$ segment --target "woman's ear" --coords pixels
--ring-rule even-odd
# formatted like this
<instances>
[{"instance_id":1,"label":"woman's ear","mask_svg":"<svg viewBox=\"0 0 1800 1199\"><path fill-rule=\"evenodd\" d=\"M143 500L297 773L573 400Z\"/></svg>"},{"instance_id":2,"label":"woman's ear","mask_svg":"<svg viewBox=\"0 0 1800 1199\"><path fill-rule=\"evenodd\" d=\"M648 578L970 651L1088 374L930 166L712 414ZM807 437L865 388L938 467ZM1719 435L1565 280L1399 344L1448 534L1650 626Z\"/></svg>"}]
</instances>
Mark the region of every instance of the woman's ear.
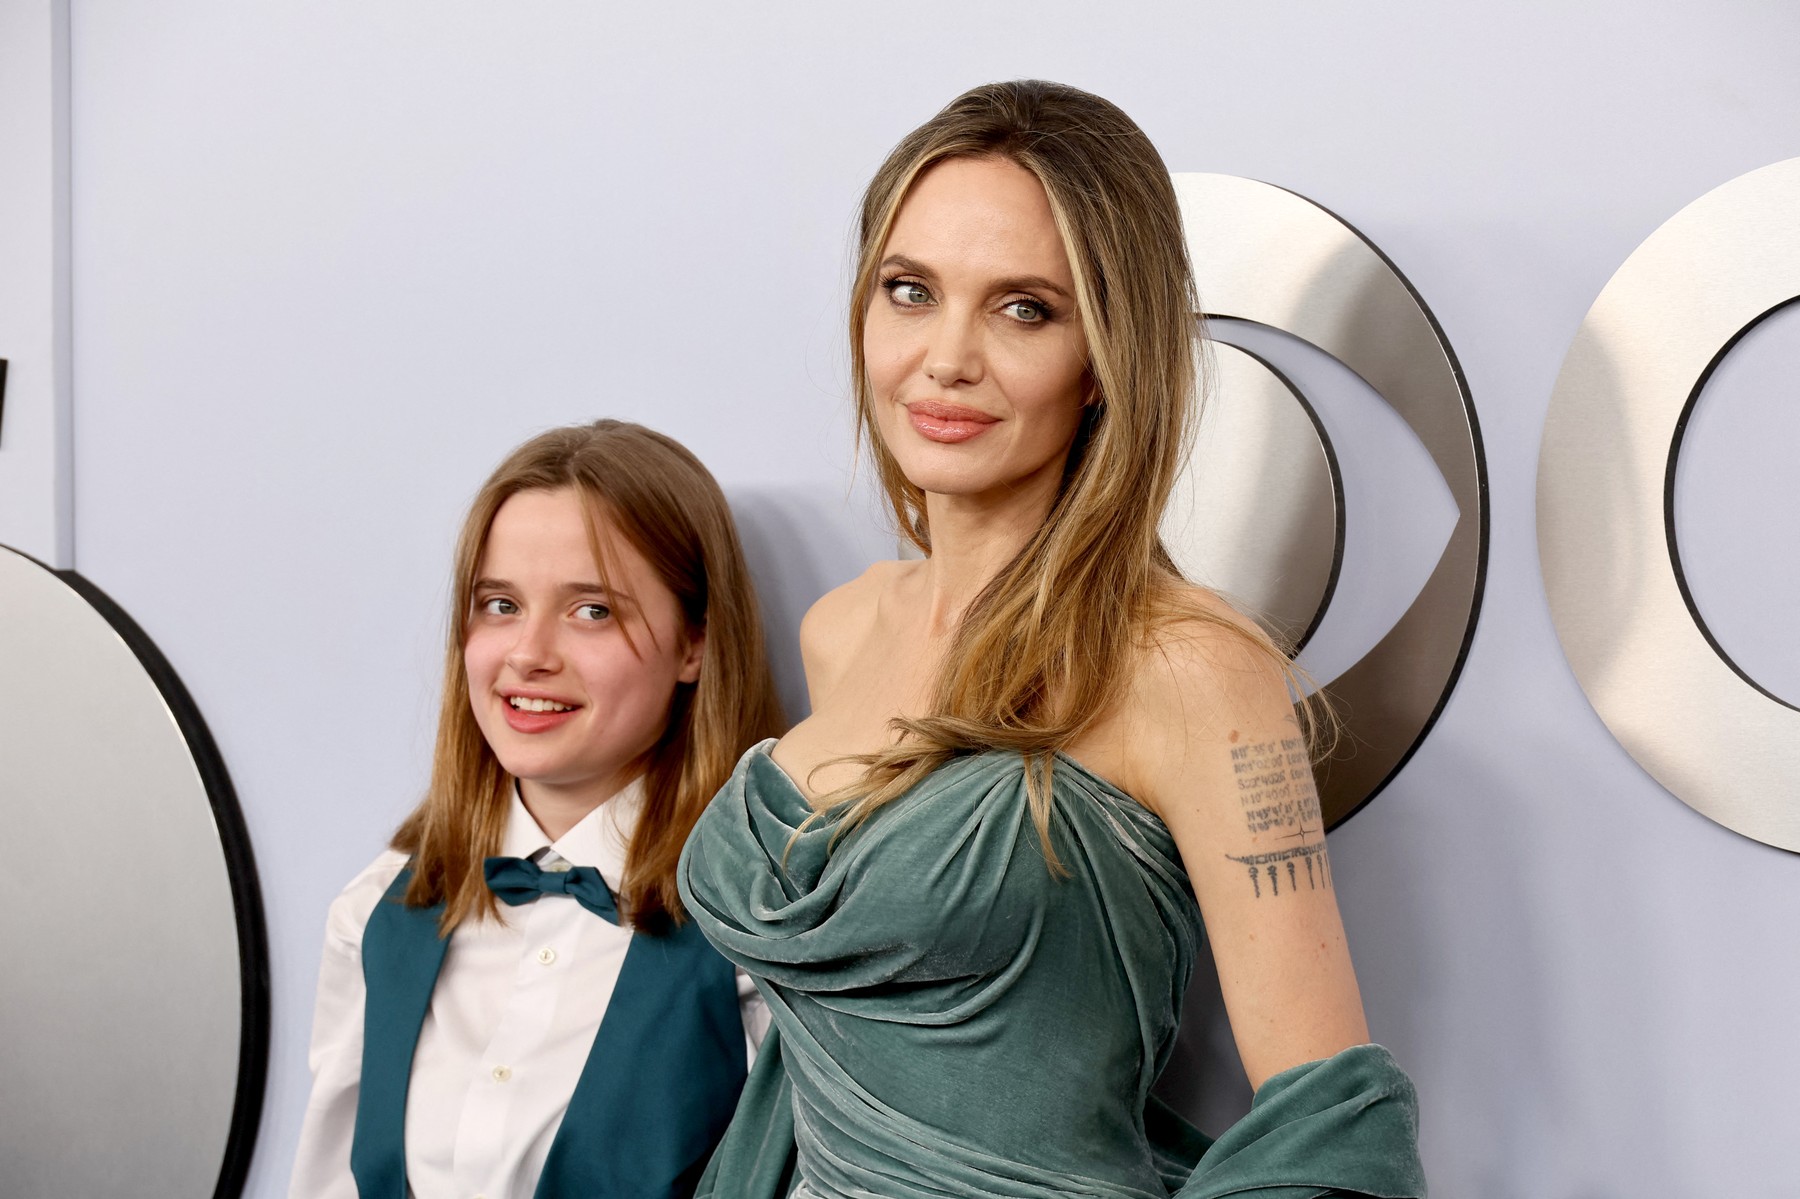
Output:
<instances>
[{"instance_id":1,"label":"woman's ear","mask_svg":"<svg viewBox=\"0 0 1800 1199\"><path fill-rule=\"evenodd\" d=\"M684 654L678 675L678 682L691 684L697 682L701 671L706 635L706 631L703 625L688 629L685 640Z\"/></svg>"}]
</instances>

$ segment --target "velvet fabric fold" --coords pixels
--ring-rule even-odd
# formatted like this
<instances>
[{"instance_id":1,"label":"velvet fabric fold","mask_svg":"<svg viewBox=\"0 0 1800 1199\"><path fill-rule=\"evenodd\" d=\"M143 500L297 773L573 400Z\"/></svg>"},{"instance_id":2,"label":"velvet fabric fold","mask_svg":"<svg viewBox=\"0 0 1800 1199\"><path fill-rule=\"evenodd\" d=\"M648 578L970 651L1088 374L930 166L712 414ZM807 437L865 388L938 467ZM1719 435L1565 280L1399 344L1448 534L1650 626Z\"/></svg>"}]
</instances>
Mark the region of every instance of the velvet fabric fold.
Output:
<instances>
[{"instance_id":1,"label":"velvet fabric fold","mask_svg":"<svg viewBox=\"0 0 1800 1199\"><path fill-rule=\"evenodd\" d=\"M1066 756L1054 762L1051 836L1067 877L1051 875L1030 817L1021 758L998 750L959 758L857 828L842 833L829 818L799 831L813 809L762 743L748 751L691 836L680 866L682 896L696 923L723 955L753 975L771 1006L774 1028L699 1193L725 1199L780 1197L800 1181L821 1199L1092 1196L1096 1199L1200 1199L1245 1194L1292 1199L1342 1192L1396 1199L1424 1194L1416 1157L1412 1089L1385 1051L1370 1045L1286 1072L1263 1085L1250 1115L1212 1145L1149 1095L1172 1049L1181 1001L1202 936L1198 910L1172 838L1155 815Z\"/></svg>"}]
</instances>

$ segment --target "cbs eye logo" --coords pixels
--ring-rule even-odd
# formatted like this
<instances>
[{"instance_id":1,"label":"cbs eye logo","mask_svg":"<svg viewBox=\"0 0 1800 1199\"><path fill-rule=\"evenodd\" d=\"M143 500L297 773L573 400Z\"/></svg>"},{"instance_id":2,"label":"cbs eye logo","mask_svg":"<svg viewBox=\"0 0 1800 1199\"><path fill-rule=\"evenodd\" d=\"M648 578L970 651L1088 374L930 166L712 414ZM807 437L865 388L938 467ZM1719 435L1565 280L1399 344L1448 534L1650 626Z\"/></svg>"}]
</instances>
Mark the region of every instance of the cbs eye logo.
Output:
<instances>
[{"instance_id":1,"label":"cbs eye logo","mask_svg":"<svg viewBox=\"0 0 1800 1199\"><path fill-rule=\"evenodd\" d=\"M1277 329L1325 353L1366 382L1409 427L1446 483L1458 515L1426 583L1403 613L1362 657L1323 684L1345 725L1340 750L1318 770L1322 811L1329 826L1352 815L1394 777L1425 738L1457 682L1475 626L1485 578L1489 517L1485 464L1475 411L1455 356L1427 307L1385 256L1347 223L1305 198L1268 184L1221 174L1174 174L1204 314ZM1344 487L1331 436L1299 389L1260 355L1214 340L1211 387L1192 457L1163 519L1164 541L1183 572L1236 600L1281 639L1303 646L1330 608L1345 544Z\"/></svg>"},{"instance_id":2,"label":"cbs eye logo","mask_svg":"<svg viewBox=\"0 0 1800 1199\"><path fill-rule=\"evenodd\" d=\"M1688 418L1714 368L1746 332L1800 297L1800 159L1790 159L1740 176L1691 203L1647 238L1609 281L1579 327L1554 387L1540 454L1537 494L1539 556L1552 615L1567 658L1591 704L1618 741L1665 788L1704 815L1746 836L1791 851L1800 851L1800 710L1763 689L1721 649L1696 607L1683 574L1674 518L1676 467Z\"/></svg>"},{"instance_id":3,"label":"cbs eye logo","mask_svg":"<svg viewBox=\"0 0 1800 1199\"><path fill-rule=\"evenodd\" d=\"M1670 494L1685 421L1714 366L1748 329L1800 295L1800 248L1792 214L1800 210L1800 158L1744 175L1693 203L1644 242L1609 283L1580 327L1557 382L1544 432L1537 503L1540 559L1558 636L1589 701L1625 749L1673 794L1714 820L1768 844L1800 851L1800 711L1760 688L1719 649L1693 604L1681 573ZM1392 626L1359 661L1322 682L1345 724L1344 748L1319 770L1326 823L1345 820L1390 782L1426 737L1460 676L1481 606L1490 530L1486 469L1475 409L1453 352L1423 301L1377 247L1329 211L1283 188L1227 175L1174 174L1204 314L1276 329L1333 357L1368 384L1412 430L1442 477L1457 511L1454 526L1426 582ZM1344 486L1332 440L1309 399L1261 355L1214 340L1210 394L1193 455L1163 522L1165 543L1186 574L1236 599L1277 635L1303 646L1330 607L1344 550Z\"/></svg>"}]
</instances>

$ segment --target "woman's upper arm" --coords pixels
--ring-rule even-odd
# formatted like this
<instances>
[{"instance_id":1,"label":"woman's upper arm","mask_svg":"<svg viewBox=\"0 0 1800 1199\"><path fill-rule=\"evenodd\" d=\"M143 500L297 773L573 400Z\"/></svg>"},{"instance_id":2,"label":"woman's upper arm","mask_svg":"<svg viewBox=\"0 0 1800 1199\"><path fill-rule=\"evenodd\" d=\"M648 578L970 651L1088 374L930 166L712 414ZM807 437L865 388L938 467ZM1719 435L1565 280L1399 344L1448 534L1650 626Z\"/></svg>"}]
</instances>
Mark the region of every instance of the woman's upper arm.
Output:
<instances>
[{"instance_id":1,"label":"woman's upper arm","mask_svg":"<svg viewBox=\"0 0 1800 1199\"><path fill-rule=\"evenodd\" d=\"M1174 837L1200 904L1237 1046L1253 1087L1284 1069L1366 1042L1369 1038L1336 900L1308 747L1297 721L1281 667L1263 650L1232 630L1204 626L1164 640L1140 674L1130 709L1138 713L1133 769L1143 800L1162 817Z\"/></svg>"}]
</instances>

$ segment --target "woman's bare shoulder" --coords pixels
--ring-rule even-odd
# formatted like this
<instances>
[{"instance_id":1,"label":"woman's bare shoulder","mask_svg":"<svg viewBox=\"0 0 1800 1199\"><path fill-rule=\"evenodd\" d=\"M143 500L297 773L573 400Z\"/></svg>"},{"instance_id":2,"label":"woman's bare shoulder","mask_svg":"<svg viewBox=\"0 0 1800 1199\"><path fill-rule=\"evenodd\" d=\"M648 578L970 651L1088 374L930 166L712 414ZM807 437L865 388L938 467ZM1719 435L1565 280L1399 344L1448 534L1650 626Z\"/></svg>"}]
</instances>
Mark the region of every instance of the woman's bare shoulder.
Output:
<instances>
[{"instance_id":1,"label":"woman's bare shoulder","mask_svg":"<svg viewBox=\"0 0 1800 1199\"><path fill-rule=\"evenodd\" d=\"M816 699L819 684L834 676L839 664L863 639L875 622L883 596L918 569L920 562L881 561L873 564L857 577L827 592L810 607L800 625L800 639L803 664Z\"/></svg>"},{"instance_id":2,"label":"woman's bare shoulder","mask_svg":"<svg viewBox=\"0 0 1800 1199\"><path fill-rule=\"evenodd\" d=\"M1209 589L1183 584L1167 589L1154 620L1148 622L1127 659L1116 701L1087 739L1129 792L1157 811L1172 779L1179 779L1195 759L1243 736L1247 728L1291 718L1292 710L1284 657L1257 624Z\"/></svg>"},{"instance_id":3,"label":"woman's bare shoulder","mask_svg":"<svg viewBox=\"0 0 1800 1199\"><path fill-rule=\"evenodd\" d=\"M1165 701L1184 697L1224 699L1246 685L1261 691L1271 680L1285 681L1284 657L1259 625L1213 590L1189 584L1171 585L1161 597L1155 619L1147 623L1127 667L1128 692L1156 709Z\"/></svg>"},{"instance_id":4,"label":"woman's bare shoulder","mask_svg":"<svg viewBox=\"0 0 1800 1199\"><path fill-rule=\"evenodd\" d=\"M878 604L883 593L917 564L899 561L880 561L869 566L862 574L828 591L811 606L802 621L801 633L804 645L810 633L828 637L840 637L873 619Z\"/></svg>"}]
</instances>

